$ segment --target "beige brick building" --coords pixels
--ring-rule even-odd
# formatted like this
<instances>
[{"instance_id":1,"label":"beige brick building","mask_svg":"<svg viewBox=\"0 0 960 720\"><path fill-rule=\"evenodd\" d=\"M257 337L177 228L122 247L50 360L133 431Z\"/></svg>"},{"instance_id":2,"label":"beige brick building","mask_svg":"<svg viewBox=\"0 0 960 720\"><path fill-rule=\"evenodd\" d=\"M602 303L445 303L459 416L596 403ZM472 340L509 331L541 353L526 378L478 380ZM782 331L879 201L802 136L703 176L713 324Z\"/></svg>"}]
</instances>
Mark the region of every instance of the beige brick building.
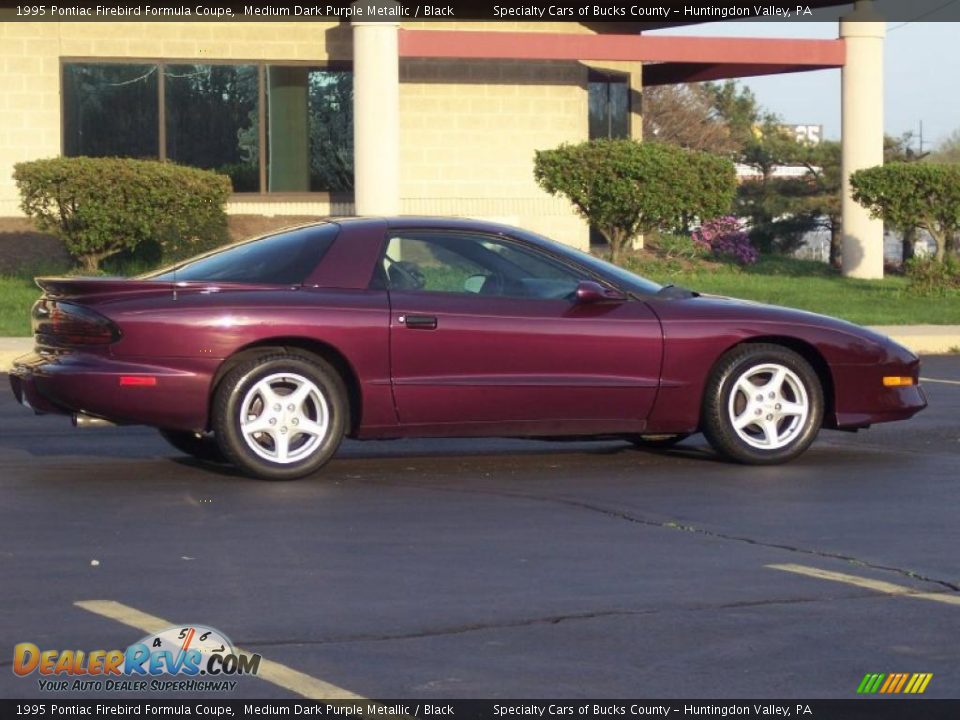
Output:
<instances>
[{"instance_id":1,"label":"beige brick building","mask_svg":"<svg viewBox=\"0 0 960 720\"><path fill-rule=\"evenodd\" d=\"M573 61L449 60L410 58L399 62L400 213L454 215L489 218L527 227L582 247L588 243L587 229L564 201L549 196L536 186L532 172L534 151L588 138L588 77L593 66L618 74L639 93L640 65L624 63L586 63ZM348 24L307 22L206 23L202 22L114 23L67 22L3 22L0 31L0 217L20 216L18 196L11 175L14 163L64 153L63 67L75 63L165 63L175 64L264 63L302 67L350 66L353 46ZM355 208L349 193L312 192L237 192L228 209L233 213L300 216L351 213ZM577 23L524 24L471 23L470 31L494 25L497 31L590 32ZM641 127L638 101L633 103L629 130L639 138ZM455 24L432 24L430 28L458 29ZM143 133L157 133L152 126Z\"/></svg>"},{"instance_id":2,"label":"beige brick building","mask_svg":"<svg viewBox=\"0 0 960 720\"><path fill-rule=\"evenodd\" d=\"M122 155L157 157L227 172L235 181L230 213L267 215L422 214L479 217L520 225L578 247L589 246L589 230L565 201L545 194L532 179L534 151L602 135L641 137L642 83L662 84L829 67L844 67L844 109L858 132L845 128L847 169L873 164L882 148L882 127L869 119L882 95L880 68L870 68L882 43L874 22L847 19L837 41L789 41L649 36L643 23L199 22L0 22L0 218L21 215L11 172L16 162L60 155ZM875 275L878 226L847 203L850 241L857 249L854 274Z\"/></svg>"}]
</instances>

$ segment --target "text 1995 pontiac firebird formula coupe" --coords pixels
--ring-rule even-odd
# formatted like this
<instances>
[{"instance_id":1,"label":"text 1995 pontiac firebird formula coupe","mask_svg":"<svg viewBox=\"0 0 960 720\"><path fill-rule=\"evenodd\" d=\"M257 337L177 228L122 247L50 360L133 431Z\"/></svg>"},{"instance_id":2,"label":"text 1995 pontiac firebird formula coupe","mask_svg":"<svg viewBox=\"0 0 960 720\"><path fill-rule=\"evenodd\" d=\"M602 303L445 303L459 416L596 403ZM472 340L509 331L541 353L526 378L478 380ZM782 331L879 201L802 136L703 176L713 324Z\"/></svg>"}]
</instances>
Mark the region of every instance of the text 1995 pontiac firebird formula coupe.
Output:
<instances>
[{"instance_id":1,"label":"text 1995 pontiac firebird formula coupe","mask_svg":"<svg viewBox=\"0 0 960 720\"><path fill-rule=\"evenodd\" d=\"M329 220L233 245L136 279L39 278L44 294L33 309L36 352L18 359L9 378L18 401L40 413L71 413L79 424L143 424L156 427L178 449L202 458L227 460L249 474L266 479L292 479L314 472L332 457L344 435L360 439L422 436L620 437L642 444L668 444L700 431L723 457L750 464L778 464L804 453L821 428L854 429L910 417L925 407L917 357L891 340L847 322L803 312L662 287L584 253L519 229L477 221L430 218L351 218Z\"/></svg>"}]
</instances>

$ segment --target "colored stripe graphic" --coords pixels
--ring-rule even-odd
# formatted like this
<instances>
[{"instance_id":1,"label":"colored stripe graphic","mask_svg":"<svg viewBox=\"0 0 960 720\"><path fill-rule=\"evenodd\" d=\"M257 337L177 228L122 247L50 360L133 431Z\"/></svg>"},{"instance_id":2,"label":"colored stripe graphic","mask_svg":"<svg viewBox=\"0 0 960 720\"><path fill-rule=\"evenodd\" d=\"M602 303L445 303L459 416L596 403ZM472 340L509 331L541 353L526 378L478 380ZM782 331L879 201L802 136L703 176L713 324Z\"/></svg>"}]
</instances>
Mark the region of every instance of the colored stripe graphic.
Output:
<instances>
[{"instance_id":1,"label":"colored stripe graphic","mask_svg":"<svg viewBox=\"0 0 960 720\"><path fill-rule=\"evenodd\" d=\"M890 674L878 673L866 673L857 689L857 694L900 694L923 694L932 679L933 673L894 673Z\"/></svg>"}]
</instances>

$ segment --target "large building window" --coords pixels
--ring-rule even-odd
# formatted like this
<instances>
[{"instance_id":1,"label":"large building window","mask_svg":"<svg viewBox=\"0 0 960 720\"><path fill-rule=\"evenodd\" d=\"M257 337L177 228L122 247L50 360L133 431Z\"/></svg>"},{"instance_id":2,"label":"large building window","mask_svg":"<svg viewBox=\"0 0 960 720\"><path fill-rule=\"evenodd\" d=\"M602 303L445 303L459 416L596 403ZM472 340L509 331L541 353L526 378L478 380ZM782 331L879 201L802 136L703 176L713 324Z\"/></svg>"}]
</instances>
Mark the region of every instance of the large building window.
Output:
<instances>
[{"instance_id":1,"label":"large building window","mask_svg":"<svg viewBox=\"0 0 960 720\"><path fill-rule=\"evenodd\" d=\"M258 67L250 65L166 65L164 69L164 84L166 157L178 163L221 172L231 177L235 192L256 192L259 188L258 144L259 140Z\"/></svg>"},{"instance_id":2,"label":"large building window","mask_svg":"<svg viewBox=\"0 0 960 720\"><path fill-rule=\"evenodd\" d=\"M251 64L105 63L64 63L64 154L168 159L187 165L214 170L231 176L235 192L352 192L353 184L352 74L346 71L305 67Z\"/></svg>"},{"instance_id":3,"label":"large building window","mask_svg":"<svg viewBox=\"0 0 960 720\"><path fill-rule=\"evenodd\" d=\"M625 138L630 136L630 101L628 76L591 72L588 81L589 131L589 139L608 138Z\"/></svg>"},{"instance_id":4,"label":"large building window","mask_svg":"<svg viewBox=\"0 0 960 720\"><path fill-rule=\"evenodd\" d=\"M63 142L65 155L120 156L138 158L157 158L159 154L157 129L159 114L158 81L157 66L146 64L75 64L65 65L63 74L64 124Z\"/></svg>"}]
</instances>

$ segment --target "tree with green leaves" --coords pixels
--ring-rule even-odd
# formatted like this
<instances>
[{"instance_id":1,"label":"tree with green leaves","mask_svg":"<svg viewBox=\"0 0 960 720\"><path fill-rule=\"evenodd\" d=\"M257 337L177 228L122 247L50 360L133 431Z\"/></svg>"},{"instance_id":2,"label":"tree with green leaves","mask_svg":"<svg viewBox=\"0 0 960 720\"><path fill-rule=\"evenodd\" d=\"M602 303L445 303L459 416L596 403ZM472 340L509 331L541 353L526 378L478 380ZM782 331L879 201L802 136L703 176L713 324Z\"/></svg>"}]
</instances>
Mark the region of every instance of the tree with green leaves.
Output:
<instances>
[{"instance_id":1,"label":"tree with green leaves","mask_svg":"<svg viewBox=\"0 0 960 720\"><path fill-rule=\"evenodd\" d=\"M764 110L759 104L751 89L733 79L722 82L710 82L702 84L710 98L710 102L717 115L727 127L738 152L742 152L752 143L758 139L756 129L764 125L777 123L777 119L775 115Z\"/></svg>"},{"instance_id":2,"label":"tree with green leaves","mask_svg":"<svg viewBox=\"0 0 960 720\"><path fill-rule=\"evenodd\" d=\"M942 262L948 252L957 252L957 236L960 231L960 165L948 164L895 162L886 165L860 170L850 175L854 199L870 211L871 215L901 229L918 228L926 230L933 238L937 246L936 259Z\"/></svg>"},{"instance_id":3,"label":"tree with green leaves","mask_svg":"<svg viewBox=\"0 0 960 720\"><path fill-rule=\"evenodd\" d=\"M834 233L832 215L824 216L821 211L830 207L832 174L821 170L818 163L821 158L815 146L799 142L793 133L784 128L779 117L760 106L751 90L733 79L720 83L705 83L704 87L709 94L717 115L726 126L735 148L732 157L735 161L754 170L758 176L746 179L738 185L734 213L747 221L751 241L764 252L790 252L802 243L805 234L819 227L827 227ZM783 177L776 174L776 169L783 166L804 166L808 171L802 176ZM822 155L828 155L832 148L826 148Z\"/></svg>"},{"instance_id":4,"label":"tree with green leaves","mask_svg":"<svg viewBox=\"0 0 960 720\"><path fill-rule=\"evenodd\" d=\"M536 151L534 172L535 179L547 192L568 198L580 216L590 222L609 243L612 261L616 262L632 240L639 235L656 230L686 227L695 218L706 220L725 214L730 208L736 188L734 164L722 157L661 143L641 143L627 139L598 139L576 145L564 145L550 150Z\"/></svg>"}]
</instances>

